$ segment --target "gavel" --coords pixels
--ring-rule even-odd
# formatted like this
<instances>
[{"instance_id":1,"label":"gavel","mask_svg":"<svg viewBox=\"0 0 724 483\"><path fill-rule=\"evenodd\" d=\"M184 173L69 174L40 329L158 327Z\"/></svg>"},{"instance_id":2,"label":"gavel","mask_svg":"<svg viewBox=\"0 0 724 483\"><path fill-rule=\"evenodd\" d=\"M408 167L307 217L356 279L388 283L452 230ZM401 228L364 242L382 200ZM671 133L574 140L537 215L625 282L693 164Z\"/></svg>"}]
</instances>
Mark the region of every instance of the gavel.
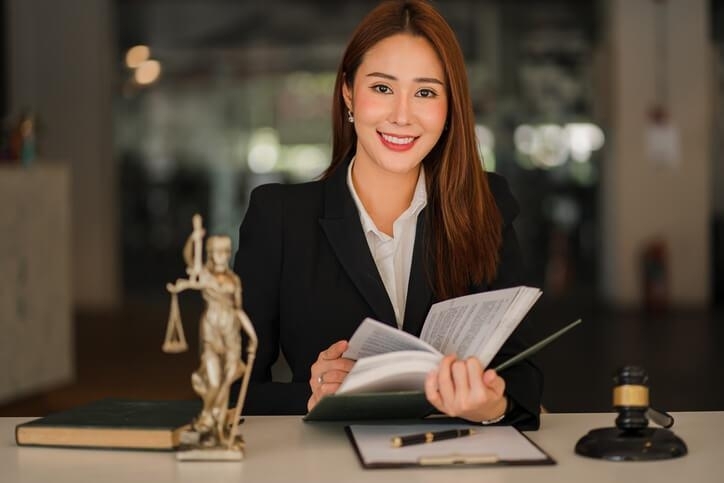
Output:
<instances>
[{"instance_id":1,"label":"gavel","mask_svg":"<svg viewBox=\"0 0 724 483\"><path fill-rule=\"evenodd\" d=\"M647 428L649 419L665 428L670 428L675 421L668 413L652 408L649 403L648 375L644 369L638 366L625 366L617 371L614 377L615 386L613 392L613 407L619 412L615 422L618 428L624 430L634 430Z\"/></svg>"},{"instance_id":2,"label":"gavel","mask_svg":"<svg viewBox=\"0 0 724 483\"><path fill-rule=\"evenodd\" d=\"M576 453L588 457L618 461L633 461L667 459L683 456L688 453L685 443L671 431L667 429L673 425L675 419L665 412L650 407L649 398L648 375L641 366L626 366L617 370L614 376L613 407L618 413L615 423L616 427L593 429L578 441L575 448ZM649 428L649 419L664 428Z\"/></svg>"}]
</instances>

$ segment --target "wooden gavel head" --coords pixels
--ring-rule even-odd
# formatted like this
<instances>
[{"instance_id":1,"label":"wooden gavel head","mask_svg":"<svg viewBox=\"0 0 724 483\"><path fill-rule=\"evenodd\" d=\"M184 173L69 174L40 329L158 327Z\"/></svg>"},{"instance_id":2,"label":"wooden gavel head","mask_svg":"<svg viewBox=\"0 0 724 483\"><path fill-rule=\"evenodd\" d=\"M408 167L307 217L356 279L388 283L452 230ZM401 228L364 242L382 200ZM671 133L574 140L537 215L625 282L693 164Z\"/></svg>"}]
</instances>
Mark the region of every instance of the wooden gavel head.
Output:
<instances>
[{"instance_id":1,"label":"wooden gavel head","mask_svg":"<svg viewBox=\"0 0 724 483\"><path fill-rule=\"evenodd\" d=\"M616 371L614 376L613 407L619 412L615 422L618 429L634 431L648 427L647 411L649 407L649 400L648 375L642 367L636 366L624 366Z\"/></svg>"}]
</instances>

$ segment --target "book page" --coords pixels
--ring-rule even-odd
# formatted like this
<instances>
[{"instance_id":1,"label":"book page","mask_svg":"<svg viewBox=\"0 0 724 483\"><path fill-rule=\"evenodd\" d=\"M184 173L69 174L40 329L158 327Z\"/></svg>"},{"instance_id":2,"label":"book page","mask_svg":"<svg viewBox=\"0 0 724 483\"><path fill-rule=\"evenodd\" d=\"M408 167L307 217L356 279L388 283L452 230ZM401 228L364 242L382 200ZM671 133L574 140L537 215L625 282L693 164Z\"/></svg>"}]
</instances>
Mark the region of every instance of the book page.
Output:
<instances>
[{"instance_id":1,"label":"book page","mask_svg":"<svg viewBox=\"0 0 724 483\"><path fill-rule=\"evenodd\" d=\"M385 353L359 359L355 364L339 388L337 394L364 392L380 392L395 391L424 390L424 382L428 373L438 367L442 355L418 350L408 350Z\"/></svg>"},{"instance_id":2,"label":"book page","mask_svg":"<svg viewBox=\"0 0 724 483\"><path fill-rule=\"evenodd\" d=\"M474 342L474 352L470 355L477 355L486 368L502 346L541 295L541 290L525 287L520 287L521 289L501 320L497 323L494 331L479 339Z\"/></svg>"},{"instance_id":3,"label":"book page","mask_svg":"<svg viewBox=\"0 0 724 483\"><path fill-rule=\"evenodd\" d=\"M421 335L421 339L427 342L444 354L456 353L461 358L476 354L475 350L496 330L497 326L518 292L518 287L499 291L479 293L447 300L433 305L425 321Z\"/></svg>"},{"instance_id":4,"label":"book page","mask_svg":"<svg viewBox=\"0 0 724 483\"><path fill-rule=\"evenodd\" d=\"M439 353L435 348L425 342L410 334L398 329L370 318L366 318L357 329L349 341L349 347L342 357L355 360L374 355L389 352L407 350L413 350L424 351L434 353Z\"/></svg>"},{"instance_id":5,"label":"book page","mask_svg":"<svg viewBox=\"0 0 724 483\"><path fill-rule=\"evenodd\" d=\"M496 353L540 295L540 290L527 287L515 287L507 289L485 292L447 300L433 305L425 321L421 335L421 339L427 342L444 354L456 353L459 358L474 356L479 358L484 367L488 365Z\"/></svg>"}]
</instances>

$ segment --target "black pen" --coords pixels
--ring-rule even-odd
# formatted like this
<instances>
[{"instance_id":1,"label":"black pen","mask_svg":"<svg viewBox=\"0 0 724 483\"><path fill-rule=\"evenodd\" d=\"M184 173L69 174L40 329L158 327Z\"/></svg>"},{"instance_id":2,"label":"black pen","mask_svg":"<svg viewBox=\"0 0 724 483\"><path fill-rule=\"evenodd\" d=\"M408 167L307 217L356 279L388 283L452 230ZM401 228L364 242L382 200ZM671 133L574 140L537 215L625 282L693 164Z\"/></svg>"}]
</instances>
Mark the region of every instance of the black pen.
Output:
<instances>
[{"instance_id":1,"label":"black pen","mask_svg":"<svg viewBox=\"0 0 724 483\"><path fill-rule=\"evenodd\" d=\"M392 438L392 446L396 448L410 445L428 443L443 440L472 435L476 432L472 429L467 429L456 429L422 433L403 436L397 436Z\"/></svg>"}]
</instances>

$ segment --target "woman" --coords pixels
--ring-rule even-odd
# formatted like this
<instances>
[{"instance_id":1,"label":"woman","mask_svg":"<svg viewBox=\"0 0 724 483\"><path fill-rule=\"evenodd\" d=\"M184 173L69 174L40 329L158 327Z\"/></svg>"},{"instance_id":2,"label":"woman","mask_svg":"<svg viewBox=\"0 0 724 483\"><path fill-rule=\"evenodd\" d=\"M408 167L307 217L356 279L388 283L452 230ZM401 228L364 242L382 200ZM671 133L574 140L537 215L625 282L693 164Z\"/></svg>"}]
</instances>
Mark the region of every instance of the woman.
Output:
<instances>
[{"instance_id":1,"label":"woman","mask_svg":"<svg viewBox=\"0 0 724 483\"><path fill-rule=\"evenodd\" d=\"M384 2L363 19L349 42L338 71L333 100L333 160L320 181L297 185L267 185L254 190L242 227L235 267L247 287L246 309L258 332L259 348L246 408L250 412L303 412L312 408L322 396L335 392L354 362L341 357L353 332L363 318L369 316L418 335L431 303L459 295L521 284L520 251L511 222L519 210L503 179L483 172L474 134L474 121L462 54L452 31L442 17L424 0ZM537 427L542 380L539 370L528 361L506 370L505 379L491 370L484 371L476 359L460 360L448 355L426 381L425 392L430 403L443 413L479 422L507 421L525 427ZM281 347L292 371L293 382L282 385L272 382L270 369ZM491 365L523 349L515 334L505 344Z\"/></svg>"}]
</instances>

